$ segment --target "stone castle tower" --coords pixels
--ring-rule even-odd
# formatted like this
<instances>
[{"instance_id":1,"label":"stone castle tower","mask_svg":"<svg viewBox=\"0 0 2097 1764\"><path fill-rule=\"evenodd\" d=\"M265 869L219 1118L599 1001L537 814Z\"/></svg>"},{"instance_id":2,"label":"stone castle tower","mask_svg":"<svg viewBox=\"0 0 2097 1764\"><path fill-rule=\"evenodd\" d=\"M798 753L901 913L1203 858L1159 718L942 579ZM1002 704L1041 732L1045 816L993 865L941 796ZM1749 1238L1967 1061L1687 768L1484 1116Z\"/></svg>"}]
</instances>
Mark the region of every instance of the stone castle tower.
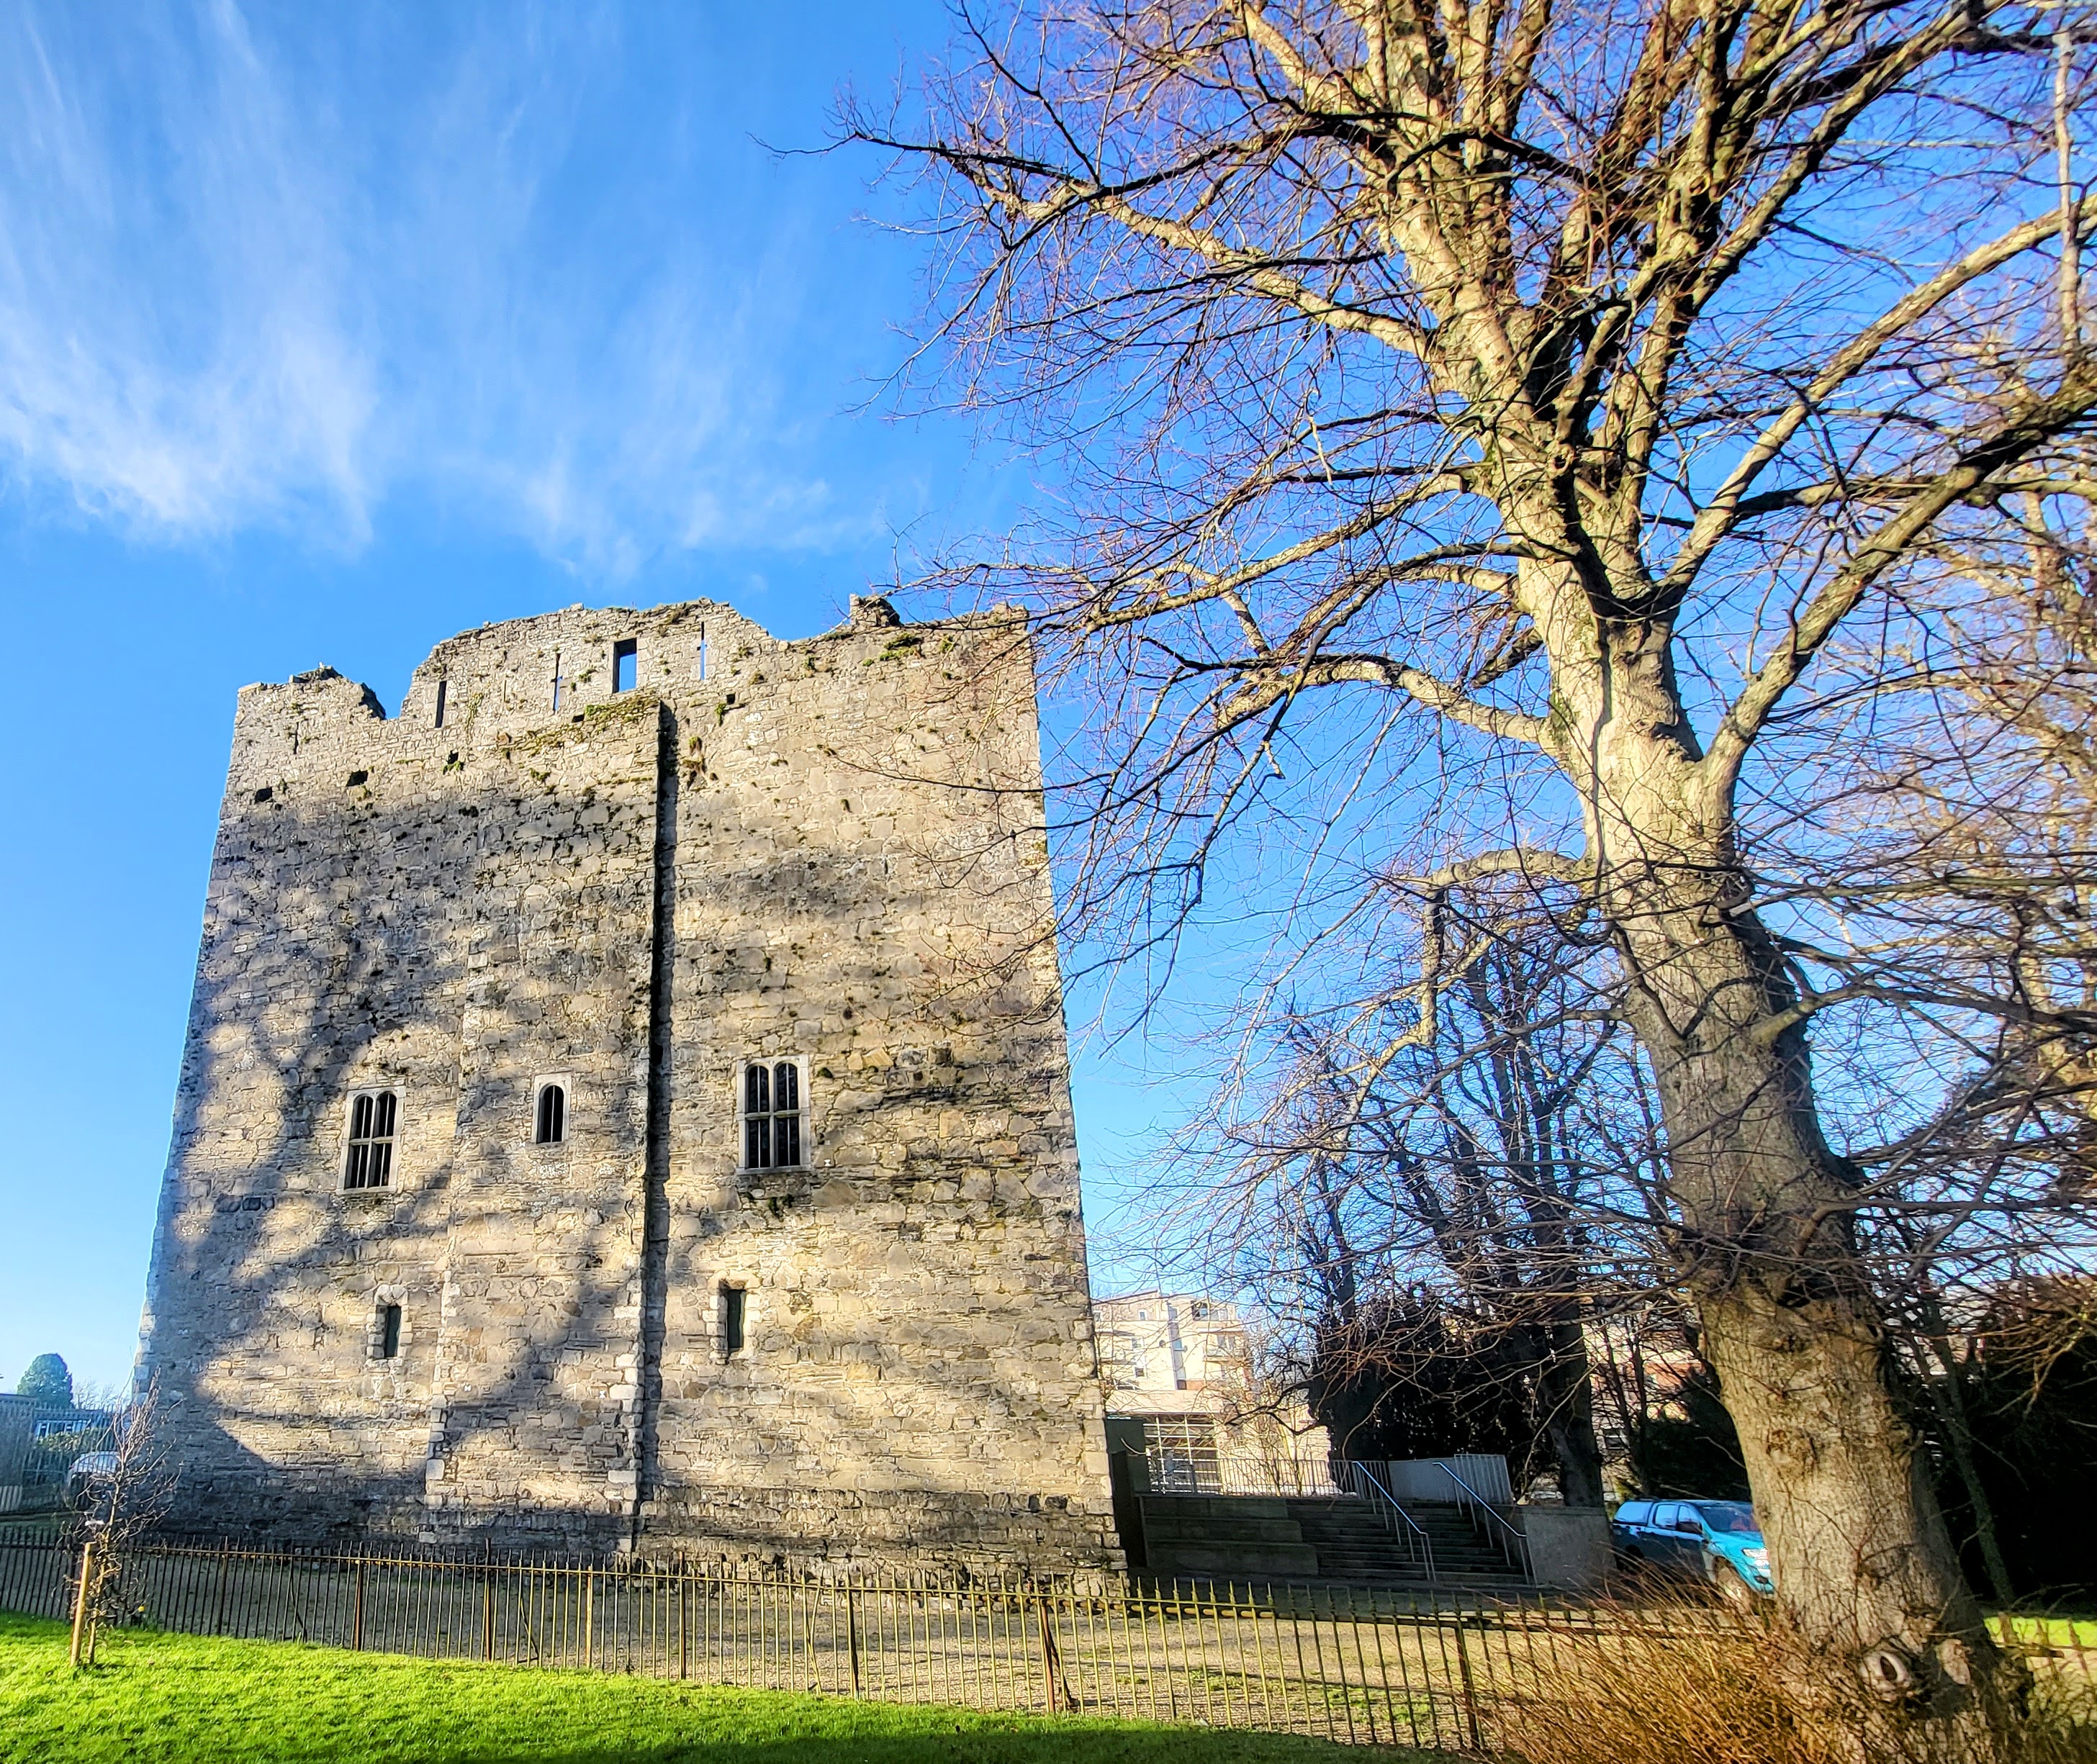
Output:
<instances>
[{"instance_id":1,"label":"stone castle tower","mask_svg":"<svg viewBox=\"0 0 2097 1764\"><path fill-rule=\"evenodd\" d=\"M861 601L847 628L789 644L720 604L566 612L474 630L438 646L391 719L370 691L326 669L241 692L154 1251L140 1372L156 1377L182 1474L180 1522L296 1535L385 1534L513 1547L668 1549L805 1565L913 1558L1008 1569L1098 1566L1115 1560L1044 833L1031 661L1022 629L998 615L904 628L883 602Z\"/></svg>"}]
</instances>

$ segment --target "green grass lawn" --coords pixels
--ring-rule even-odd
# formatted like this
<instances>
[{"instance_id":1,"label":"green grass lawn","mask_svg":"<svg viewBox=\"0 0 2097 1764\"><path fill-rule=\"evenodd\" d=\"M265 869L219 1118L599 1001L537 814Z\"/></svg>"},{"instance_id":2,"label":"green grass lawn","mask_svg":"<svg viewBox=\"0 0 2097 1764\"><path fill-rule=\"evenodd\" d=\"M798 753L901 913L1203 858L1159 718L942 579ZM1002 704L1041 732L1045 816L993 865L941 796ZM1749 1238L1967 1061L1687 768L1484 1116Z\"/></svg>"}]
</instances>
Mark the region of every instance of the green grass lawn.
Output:
<instances>
[{"instance_id":1,"label":"green grass lawn","mask_svg":"<svg viewBox=\"0 0 2097 1764\"><path fill-rule=\"evenodd\" d=\"M2067 1615L2035 1616L2012 1615L2011 1621L2012 1635L2020 1640L2054 1647L2083 1649L2097 1648L2097 1618ZM1993 1621L1999 1626L1999 1616Z\"/></svg>"},{"instance_id":2,"label":"green grass lawn","mask_svg":"<svg viewBox=\"0 0 2097 1764\"><path fill-rule=\"evenodd\" d=\"M921 1761L1126 1761L1126 1764L1340 1764L1351 1749L1289 1736L994 1714L936 1706L865 1703L808 1696L699 1688L592 1674L422 1661L290 1644L208 1639L152 1631L104 1633L97 1666L77 1675L67 1668L65 1628L48 1622L0 1614L0 1759L9 1764L120 1760L133 1764L497 1764L529 1760L569 1764L718 1759L721 1764L921 1764Z\"/></svg>"}]
</instances>

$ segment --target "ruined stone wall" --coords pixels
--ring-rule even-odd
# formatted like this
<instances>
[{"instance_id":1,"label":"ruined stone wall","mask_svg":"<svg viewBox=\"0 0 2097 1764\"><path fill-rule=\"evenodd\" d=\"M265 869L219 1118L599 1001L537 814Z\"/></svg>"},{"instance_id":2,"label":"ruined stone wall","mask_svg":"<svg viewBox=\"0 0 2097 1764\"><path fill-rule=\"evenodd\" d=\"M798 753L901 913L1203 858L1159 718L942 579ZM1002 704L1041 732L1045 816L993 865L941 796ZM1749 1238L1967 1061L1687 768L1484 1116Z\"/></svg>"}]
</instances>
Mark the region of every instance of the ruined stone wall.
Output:
<instances>
[{"instance_id":1,"label":"ruined stone wall","mask_svg":"<svg viewBox=\"0 0 2097 1764\"><path fill-rule=\"evenodd\" d=\"M1113 1551L1043 832L1030 660L1015 627L996 619L904 628L874 607L839 633L785 645L723 606L703 603L639 612L580 610L467 633L434 652L391 720L364 690L327 673L243 693L186 1048L142 1360L176 1401L193 1515L598 1547L619 1543L838 1566L911 1556L1041 1569L1106 1561ZM808 1073L806 1168L744 1171L735 1098L742 1061L788 1057ZM347 1096L383 1080L404 1098L394 1184L376 1196L339 1192ZM570 1087L570 1136L553 1149L530 1143L533 1083L554 1075ZM403 1307L400 1356L375 1359L374 1319L387 1302ZM722 1293L746 1294L746 1346L725 1350ZM635 689L614 694L613 644L637 645Z\"/></svg>"}]
</instances>

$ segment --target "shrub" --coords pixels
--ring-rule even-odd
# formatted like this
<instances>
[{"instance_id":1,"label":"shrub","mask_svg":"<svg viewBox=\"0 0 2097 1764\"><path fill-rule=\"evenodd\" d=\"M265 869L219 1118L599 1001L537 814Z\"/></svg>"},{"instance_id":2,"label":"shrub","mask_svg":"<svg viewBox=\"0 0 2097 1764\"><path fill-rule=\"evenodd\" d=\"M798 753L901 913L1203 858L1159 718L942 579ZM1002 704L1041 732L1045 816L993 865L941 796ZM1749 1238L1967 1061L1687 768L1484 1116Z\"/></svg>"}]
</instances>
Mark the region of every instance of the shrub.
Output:
<instances>
[{"instance_id":1,"label":"shrub","mask_svg":"<svg viewBox=\"0 0 2097 1764\"><path fill-rule=\"evenodd\" d=\"M1823 1666L1773 1624L1729 1622L1703 1612L1679 1613L1679 1622L1626 1609L1614 1627L1591 1636L1558 1637L1521 1701L1502 1705L1498 1736L1504 1753L1527 1764L1919 1764L1927 1755L1913 1744L1908 1724L1857 1687L1830 1680ZM2034 1684L2029 1716L2004 1737L2004 1755L2018 1764L2097 1764L2097 1714L2086 1678L2070 1674L2044 1650L2034 1650Z\"/></svg>"}]
</instances>

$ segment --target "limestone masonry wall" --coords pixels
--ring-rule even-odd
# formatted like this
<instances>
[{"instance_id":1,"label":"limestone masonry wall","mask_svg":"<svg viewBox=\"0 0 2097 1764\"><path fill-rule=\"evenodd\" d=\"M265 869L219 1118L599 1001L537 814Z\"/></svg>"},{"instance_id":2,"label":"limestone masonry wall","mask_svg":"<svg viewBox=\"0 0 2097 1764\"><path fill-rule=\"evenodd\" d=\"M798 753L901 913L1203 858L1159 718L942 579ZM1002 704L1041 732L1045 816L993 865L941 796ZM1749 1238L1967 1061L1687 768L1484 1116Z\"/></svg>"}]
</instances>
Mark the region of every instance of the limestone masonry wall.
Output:
<instances>
[{"instance_id":1,"label":"limestone masonry wall","mask_svg":"<svg viewBox=\"0 0 2097 1764\"><path fill-rule=\"evenodd\" d=\"M995 617L905 628L875 601L838 632L786 644L719 604L567 612L480 628L438 646L390 720L370 693L326 669L241 693L158 1226L140 1368L167 1399L190 1524L567 1548L642 1547L812 1567L929 1558L1007 1570L1097 1567L1115 1561L1044 835L1031 658L1018 624ZM802 1167L744 1169L738 1087L744 1061L791 1060L804 1075ZM385 1187L344 1190L352 1098L383 1089L398 1098L393 1168ZM536 1088L552 1079L568 1097L565 1138L534 1143ZM614 691L619 644L634 646L630 689ZM726 1339L729 1291L741 1293L743 1346Z\"/></svg>"}]
</instances>

